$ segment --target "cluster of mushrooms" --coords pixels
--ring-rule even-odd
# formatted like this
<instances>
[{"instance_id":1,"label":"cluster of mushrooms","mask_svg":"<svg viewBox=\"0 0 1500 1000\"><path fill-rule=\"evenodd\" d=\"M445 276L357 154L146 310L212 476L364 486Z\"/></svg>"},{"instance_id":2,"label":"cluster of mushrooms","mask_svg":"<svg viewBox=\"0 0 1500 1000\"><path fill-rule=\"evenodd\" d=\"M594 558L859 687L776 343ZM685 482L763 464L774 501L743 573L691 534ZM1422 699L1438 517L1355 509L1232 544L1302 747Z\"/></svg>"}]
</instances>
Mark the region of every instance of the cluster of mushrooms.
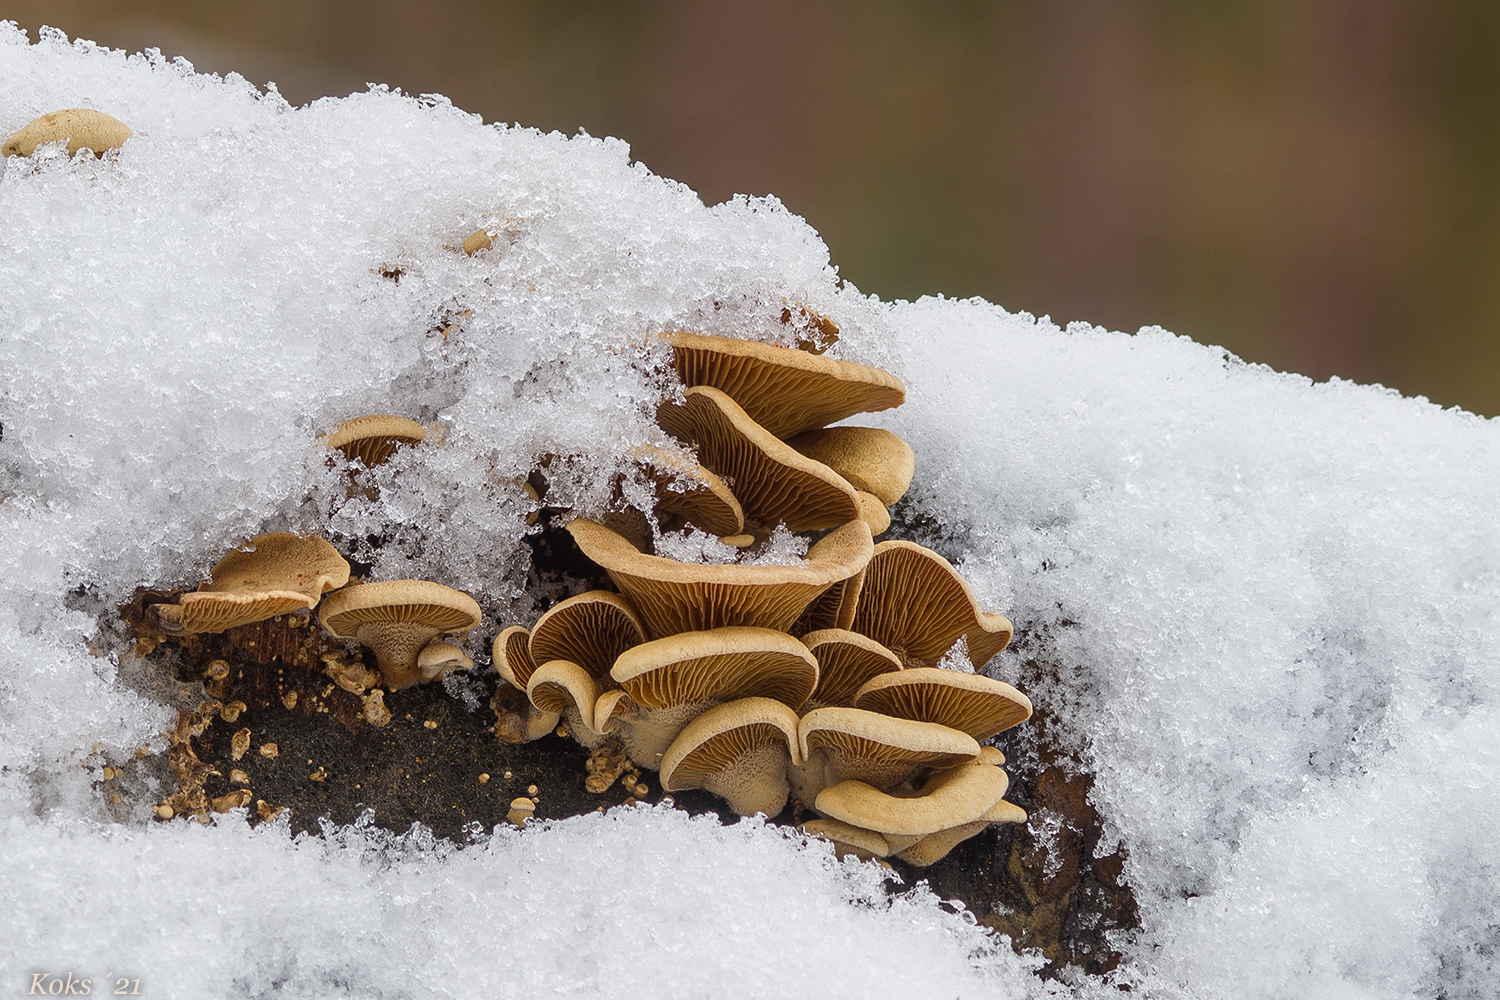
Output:
<instances>
[{"instance_id":1,"label":"cluster of mushrooms","mask_svg":"<svg viewBox=\"0 0 1500 1000\"><path fill-rule=\"evenodd\" d=\"M822 535L795 566L681 562L651 553L651 534L577 518L567 528L584 554L604 569L620 592L592 591L556 603L530 627L506 627L492 643L495 670L530 699L527 735L539 738L563 720L572 736L588 748L617 741L637 766L659 771L664 790L708 789L742 815L778 815L792 796L821 816L804 827L835 842L843 852L929 864L992 823L1024 822L1025 812L1003 798L1009 784L1000 751L980 743L1029 717L1030 701L1010 685L971 672L938 667L946 657L965 654L976 669L1006 646L1013 630L1006 617L981 611L969 586L942 556L910 541L873 541L890 526L888 508L906 492L915 469L912 449L888 430L827 424L901 404L905 388L888 372L798 349L691 333L664 334L685 392L658 407L658 425L696 452L698 465L652 453L638 458L659 477L655 517L661 530L681 525L715 534L727 545L753 550L779 528Z\"/></svg>"}]
</instances>

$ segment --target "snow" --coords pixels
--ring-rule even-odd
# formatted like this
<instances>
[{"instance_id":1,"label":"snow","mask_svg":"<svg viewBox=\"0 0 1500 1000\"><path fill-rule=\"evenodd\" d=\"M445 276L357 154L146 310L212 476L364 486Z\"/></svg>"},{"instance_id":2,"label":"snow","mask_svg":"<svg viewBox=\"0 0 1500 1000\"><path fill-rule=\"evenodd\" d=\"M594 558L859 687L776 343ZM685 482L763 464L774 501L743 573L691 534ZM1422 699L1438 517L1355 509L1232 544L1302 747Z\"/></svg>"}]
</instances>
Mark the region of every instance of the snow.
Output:
<instances>
[{"instance_id":1,"label":"snow","mask_svg":"<svg viewBox=\"0 0 1500 1000\"><path fill-rule=\"evenodd\" d=\"M1500 976L1500 870L1489 849L1500 822L1500 424L1372 387L1282 375L1155 329L1131 335L1052 323L976 301L879 302L840 282L816 233L772 198L705 207L691 191L632 163L624 142L489 126L443 101L378 89L297 109L239 79L0 26L0 136L53 109L97 106L138 133L117 155L71 161L54 150L0 164L0 899L0 981L28 983L33 973L138 977L149 996L708 995L956 996L1115 995L1113 983L1041 983L1036 966L921 889L888 899L876 868L835 862L826 847L750 821L727 827L659 807L484 833L462 847L357 826L308 838L223 815L213 827L150 821L144 793L130 816L113 817L96 788L102 767L163 746L173 702L101 623L140 585L194 584L227 548L262 530L324 531L386 578L425 576L474 592L487 612L475 645L529 614L526 472L549 455L547 503L603 514L631 449L676 446L651 423L664 380L652 333L674 327L788 343L787 303L835 317L843 333L831 356L884 366L907 380L907 405L858 422L890 427L916 449L911 507L944 527L932 541L1017 628L1017 643L986 670L1024 687L1072 758L1097 776L1093 795L1142 911L1118 980L1154 996L1481 997ZM348 498L316 440L338 421L369 412L398 412L440 427L443 447L408 449L369 475L379 499ZM501 237L472 258L454 249L480 226Z\"/></svg>"}]
</instances>

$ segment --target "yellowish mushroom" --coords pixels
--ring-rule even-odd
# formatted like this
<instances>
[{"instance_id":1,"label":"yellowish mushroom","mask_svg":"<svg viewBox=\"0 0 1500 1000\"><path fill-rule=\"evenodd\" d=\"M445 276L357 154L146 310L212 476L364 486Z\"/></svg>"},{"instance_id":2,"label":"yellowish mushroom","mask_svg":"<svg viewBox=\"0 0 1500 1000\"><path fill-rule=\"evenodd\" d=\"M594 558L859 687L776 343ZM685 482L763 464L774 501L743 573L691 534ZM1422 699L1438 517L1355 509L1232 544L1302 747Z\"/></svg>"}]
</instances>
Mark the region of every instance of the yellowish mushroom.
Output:
<instances>
[{"instance_id":1,"label":"yellowish mushroom","mask_svg":"<svg viewBox=\"0 0 1500 1000\"><path fill-rule=\"evenodd\" d=\"M9 137L0 148L0 156L30 156L38 146L67 139L67 152L71 157L86 148L98 156L109 150L121 147L133 134L132 130L117 119L105 113L90 109L66 109L42 115Z\"/></svg>"},{"instance_id":2,"label":"yellowish mushroom","mask_svg":"<svg viewBox=\"0 0 1500 1000\"><path fill-rule=\"evenodd\" d=\"M183 594L177 605L157 605L154 610L162 627L171 632L212 633L316 607L323 594L348 583L349 565L332 545L320 538L289 533L272 533L256 536L242 547L227 554L211 569L211 581L192 593Z\"/></svg>"},{"instance_id":3,"label":"yellowish mushroom","mask_svg":"<svg viewBox=\"0 0 1500 1000\"><path fill-rule=\"evenodd\" d=\"M648 634L657 637L729 626L755 626L784 631L796 621L806 607L832 585L853 576L862 569L874 547L867 524L857 520L837 528L811 547L804 562L789 566L693 565L642 553L625 538L596 522L578 518L567 527L586 556L604 568L645 623Z\"/></svg>"},{"instance_id":4,"label":"yellowish mushroom","mask_svg":"<svg viewBox=\"0 0 1500 1000\"><path fill-rule=\"evenodd\" d=\"M731 701L706 710L686 726L667 749L660 766L662 789L672 791L701 787L723 798L738 815L749 816L761 813L773 818L781 812L788 798L787 766L797 762L797 714L780 700L752 697Z\"/></svg>"},{"instance_id":5,"label":"yellowish mushroom","mask_svg":"<svg viewBox=\"0 0 1500 1000\"><path fill-rule=\"evenodd\" d=\"M323 625L338 638L355 639L374 651L386 685L392 692L424 680L418 665L421 650L437 636L470 630L480 622L480 608L469 595L436 583L410 579L348 586L324 601L320 616Z\"/></svg>"},{"instance_id":6,"label":"yellowish mushroom","mask_svg":"<svg viewBox=\"0 0 1500 1000\"><path fill-rule=\"evenodd\" d=\"M905 398L904 386L894 375L876 368L758 342L682 332L667 333L662 338L673 347L676 369L686 387L711 386L727 394L749 414L750 418L773 435L782 439L845 419L855 413L878 411L899 405Z\"/></svg>"}]
</instances>

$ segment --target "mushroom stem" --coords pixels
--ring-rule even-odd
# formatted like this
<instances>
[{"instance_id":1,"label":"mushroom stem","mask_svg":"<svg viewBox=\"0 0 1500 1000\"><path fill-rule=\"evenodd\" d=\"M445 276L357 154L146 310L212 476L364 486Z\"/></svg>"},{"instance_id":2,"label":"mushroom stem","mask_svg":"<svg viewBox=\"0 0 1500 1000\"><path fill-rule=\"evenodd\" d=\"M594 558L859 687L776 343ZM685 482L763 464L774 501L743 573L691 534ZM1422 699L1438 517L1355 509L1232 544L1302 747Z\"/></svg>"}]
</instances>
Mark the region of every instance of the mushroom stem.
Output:
<instances>
[{"instance_id":1,"label":"mushroom stem","mask_svg":"<svg viewBox=\"0 0 1500 1000\"><path fill-rule=\"evenodd\" d=\"M417 665L418 654L429 642L441 633L439 629L415 625L409 622L370 622L359 625L356 635L359 642L375 652L382 676L387 688L393 692L424 680Z\"/></svg>"}]
</instances>

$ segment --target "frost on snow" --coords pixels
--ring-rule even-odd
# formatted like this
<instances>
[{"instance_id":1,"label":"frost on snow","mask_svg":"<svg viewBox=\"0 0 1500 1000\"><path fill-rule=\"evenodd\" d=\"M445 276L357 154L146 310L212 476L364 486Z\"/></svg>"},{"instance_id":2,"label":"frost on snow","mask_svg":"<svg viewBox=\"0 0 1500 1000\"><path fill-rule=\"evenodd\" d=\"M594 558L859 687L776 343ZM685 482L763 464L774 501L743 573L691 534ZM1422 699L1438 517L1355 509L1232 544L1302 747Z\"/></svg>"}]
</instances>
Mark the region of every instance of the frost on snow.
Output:
<instances>
[{"instance_id":1,"label":"frost on snow","mask_svg":"<svg viewBox=\"0 0 1500 1000\"><path fill-rule=\"evenodd\" d=\"M1099 982L1043 985L1010 949L920 891L887 900L877 869L836 863L827 848L750 821L728 828L659 808L494 832L460 848L355 826L312 839L222 816L215 827L107 821L95 784L101 768L160 745L171 712L99 624L142 583L195 583L224 550L258 532L288 530L385 537L371 576L434 578L482 597L488 635L529 608L526 472L551 454L548 501L604 514L619 456L643 446L675 447L651 421L664 382L651 334L673 327L790 343L780 312L790 302L836 318L843 334L831 354L896 370L908 383L908 404L873 420L908 439L919 459L909 507L944 529L943 545L981 597L1016 621L1018 642L988 669L1023 683L1067 753L1098 776L1093 799L1122 846L1144 925L1122 948L1121 981L1162 996L1482 997L1500 976L1500 870L1489 847L1500 822L1500 425L1384 390L1277 374L1158 330L1123 335L940 298L885 305L840 282L816 233L771 198L704 207L691 191L631 163L625 143L488 126L439 99L375 90L298 109L238 78L195 75L189 66L0 27L0 135L58 108L97 107L137 133L117 154L71 160L55 148L0 162L0 879L0 981L45 971L141 976L154 995L412 996L440 986L455 995L976 996L1118 992ZM442 427L443 448L408 449L370 473L379 495L337 507L345 486L323 462L317 436L350 416L396 412ZM473 257L458 248L479 227L498 237Z\"/></svg>"}]
</instances>

